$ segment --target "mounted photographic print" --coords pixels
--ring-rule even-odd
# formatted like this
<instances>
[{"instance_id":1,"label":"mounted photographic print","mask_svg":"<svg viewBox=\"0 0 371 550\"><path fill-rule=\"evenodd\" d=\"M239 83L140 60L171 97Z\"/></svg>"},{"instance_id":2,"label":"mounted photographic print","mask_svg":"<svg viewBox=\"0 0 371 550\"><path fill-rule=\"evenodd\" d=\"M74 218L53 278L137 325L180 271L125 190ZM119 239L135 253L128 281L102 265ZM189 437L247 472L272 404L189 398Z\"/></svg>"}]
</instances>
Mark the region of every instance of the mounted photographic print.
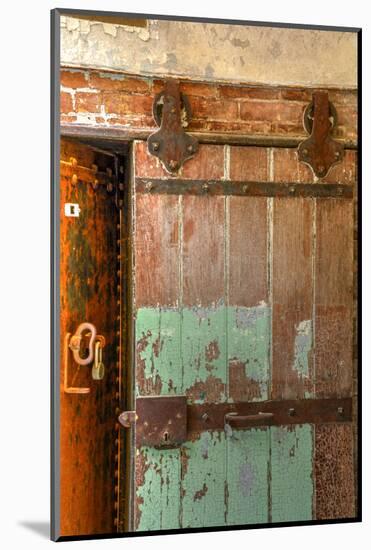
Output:
<instances>
[{"instance_id":1,"label":"mounted photographic print","mask_svg":"<svg viewBox=\"0 0 371 550\"><path fill-rule=\"evenodd\" d=\"M361 521L360 468L358 448L359 390L357 319L357 170L360 29L174 17L57 9L52 11L52 103L53 107L52 172L53 331L52 336L52 539L61 540L350 521Z\"/></svg>"}]
</instances>

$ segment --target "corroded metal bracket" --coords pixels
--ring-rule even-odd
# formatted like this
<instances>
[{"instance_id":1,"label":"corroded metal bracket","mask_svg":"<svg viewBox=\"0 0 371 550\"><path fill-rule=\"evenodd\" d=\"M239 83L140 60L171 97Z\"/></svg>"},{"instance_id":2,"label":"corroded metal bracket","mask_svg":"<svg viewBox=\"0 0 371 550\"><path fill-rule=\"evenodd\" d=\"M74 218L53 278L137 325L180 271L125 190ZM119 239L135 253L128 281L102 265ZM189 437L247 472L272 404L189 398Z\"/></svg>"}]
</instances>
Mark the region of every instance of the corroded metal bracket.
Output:
<instances>
[{"instance_id":1,"label":"corroded metal bracket","mask_svg":"<svg viewBox=\"0 0 371 550\"><path fill-rule=\"evenodd\" d=\"M179 81L175 80L166 80L164 91L159 93L155 98L153 107L154 117L157 123L160 124L160 129L148 137L148 149L151 154L158 157L168 172L174 174L183 166L184 162L192 157L198 151L198 143L195 138L185 133L182 122L189 119L191 115L189 104L185 95L180 93L179 85Z\"/></svg>"},{"instance_id":2,"label":"corroded metal bracket","mask_svg":"<svg viewBox=\"0 0 371 550\"><path fill-rule=\"evenodd\" d=\"M310 137L301 143L298 148L298 154L299 160L309 165L317 177L322 178L326 176L332 166L338 163L343 159L344 151L343 145L334 140L330 135L333 128L336 124L336 112L335 107L328 101L328 93L323 91L313 93L313 99L304 112L304 126L308 133L311 133Z\"/></svg>"}]
</instances>

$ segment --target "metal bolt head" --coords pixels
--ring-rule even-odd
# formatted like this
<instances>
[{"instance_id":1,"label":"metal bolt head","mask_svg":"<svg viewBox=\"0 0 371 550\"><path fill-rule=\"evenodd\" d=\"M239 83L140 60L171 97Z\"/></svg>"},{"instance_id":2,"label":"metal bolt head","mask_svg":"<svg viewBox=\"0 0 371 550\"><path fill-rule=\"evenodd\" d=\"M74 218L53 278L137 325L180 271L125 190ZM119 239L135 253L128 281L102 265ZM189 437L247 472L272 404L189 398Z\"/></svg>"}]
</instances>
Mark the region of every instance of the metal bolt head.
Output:
<instances>
[{"instance_id":1,"label":"metal bolt head","mask_svg":"<svg viewBox=\"0 0 371 550\"><path fill-rule=\"evenodd\" d=\"M295 194L296 190L294 186L290 186L289 189L290 194L293 194L291 195Z\"/></svg>"},{"instance_id":2,"label":"metal bolt head","mask_svg":"<svg viewBox=\"0 0 371 550\"><path fill-rule=\"evenodd\" d=\"M153 186L152 182L148 182L145 184L145 188L147 191L151 191L153 187Z\"/></svg>"},{"instance_id":3,"label":"metal bolt head","mask_svg":"<svg viewBox=\"0 0 371 550\"><path fill-rule=\"evenodd\" d=\"M295 409L293 408L289 408L288 412L289 416L294 416L295 414Z\"/></svg>"},{"instance_id":4,"label":"metal bolt head","mask_svg":"<svg viewBox=\"0 0 371 550\"><path fill-rule=\"evenodd\" d=\"M204 413L201 418L205 423L209 418L209 415L206 413Z\"/></svg>"},{"instance_id":5,"label":"metal bolt head","mask_svg":"<svg viewBox=\"0 0 371 550\"><path fill-rule=\"evenodd\" d=\"M335 157L337 160L340 159L340 155L341 156L339 151L336 151L335 153Z\"/></svg>"},{"instance_id":6,"label":"metal bolt head","mask_svg":"<svg viewBox=\"0 0 371 550\"><path fill-rule=\"evenodd\" d=\"M194 152L193 151L193 145L189 145L187 148L187 151L190 153Z\"/></svg>"},{"instance_id":7,"label":"metal bolt head","mask_svg":"<svg viewBox=\"0 0 371 550\"><path fill-rule=\"evenodd\" d=\"M152 142L152 148L154 151L158 151L160 146L159 142Z\"/></svg>"},{"instance_id":8,"label":"metal bolt head","mask_svg":"<svg viewBox=\"0 0 371 550\"><path fill-rule=\"evenodd\" d=\"M209 184L207 183L203 183L202 185L202 189L205 193L206 192L209 190Z\"/></svg>"},{"instance_id":9,"label":"metal bolt head","mask_svg":"<svg viewBox=\"0 0 371 550\"><path fill-rule=\"evenodd\" d=\"M342 416L344 413L344 408L342 407L338 407L337 411L338 415Z\"/></svg>"},{"instance_id":10,"label":"metal bolt head","mask_svg":"<svg viewBox=\"0 0 371 550\"><path fill-rule=\"evenodd\" d=\"M249 189L249 185L245 184L246 185L243 185L242 189L245 194Z\"/></svg>"}]
</instances>

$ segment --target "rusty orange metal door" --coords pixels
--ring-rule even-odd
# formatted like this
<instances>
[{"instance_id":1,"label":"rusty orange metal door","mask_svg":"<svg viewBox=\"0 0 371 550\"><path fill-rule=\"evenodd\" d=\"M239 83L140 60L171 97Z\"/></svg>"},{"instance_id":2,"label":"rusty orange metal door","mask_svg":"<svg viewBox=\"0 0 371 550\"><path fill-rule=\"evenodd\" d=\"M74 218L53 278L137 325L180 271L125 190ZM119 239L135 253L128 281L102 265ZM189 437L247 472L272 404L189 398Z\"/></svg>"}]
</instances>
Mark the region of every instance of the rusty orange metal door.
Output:
<instances>
[{"instance_id":1,"label":"rusty orange metal door","mask_svg":"<svg viewBox=\"0 0 371 550\"><path fill-rule=\"evenodd\" d=\"M61 320L60 441L60 532L61 536L106 533L114 532L115 504L115 413L117 384L115 368L118 360L117 313L117 227L119 215L112 189L111 176L114 169L113 157L97 153L89 147L64 138L61 145L60 192L60 298ZM93 362L82 366L78 365L69 346L68 335L73 335L80 324L87 322L93 324L104 341L101 358L105 366L104 379L97 379L92 370ZM81 356L85 354L84 333L81 343Z\"/></svg>"}]
</instances>

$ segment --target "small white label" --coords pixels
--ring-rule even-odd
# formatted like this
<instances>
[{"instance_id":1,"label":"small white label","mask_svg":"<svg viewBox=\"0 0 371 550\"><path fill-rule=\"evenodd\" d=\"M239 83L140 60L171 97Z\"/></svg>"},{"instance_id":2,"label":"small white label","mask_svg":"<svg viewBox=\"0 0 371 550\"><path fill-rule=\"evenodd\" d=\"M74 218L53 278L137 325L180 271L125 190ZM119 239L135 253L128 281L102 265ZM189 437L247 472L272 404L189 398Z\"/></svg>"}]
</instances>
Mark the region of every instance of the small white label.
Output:
<instances>
[{"instance_id":1,"label":"small white label","mask_svg":"<svg viewBox=\"0 0 371 550\"><path fill-rule=\"evenodd\" d=\"M79 205L75 203L65 203L64 210L65 212L65 216L70 217L79 217L80 209Z\"/></svg>"}]
</instances>

